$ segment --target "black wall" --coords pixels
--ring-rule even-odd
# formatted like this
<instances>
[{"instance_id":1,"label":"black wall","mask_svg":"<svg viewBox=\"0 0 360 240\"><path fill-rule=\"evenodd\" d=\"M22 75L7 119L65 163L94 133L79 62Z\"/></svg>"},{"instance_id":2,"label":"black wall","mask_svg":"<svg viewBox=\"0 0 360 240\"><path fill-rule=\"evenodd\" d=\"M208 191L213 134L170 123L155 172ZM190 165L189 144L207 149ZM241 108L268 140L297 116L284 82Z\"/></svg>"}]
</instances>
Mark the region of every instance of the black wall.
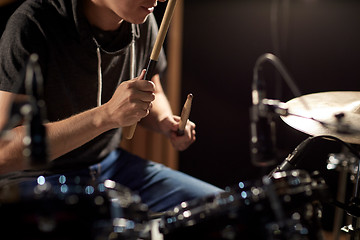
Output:
<instances>
[{"instance_id":1,"label":"black wall","mask_svg":"<svg viewBox=\"0 0 360 240\"><path fill-rule=\"evenodd\" d=\"M249 109L251 101L251 86L255 61L264 53L273 53L281 59L303 94L328 91L359 90L360 68L360 2L345 0L309 1L232 0L212 1L189 1L185 0L182 103L189 92L194 94L192 111L190 117L197 125L197 140L195 144L180 154L180 170L222 187L235 184L240 180L258 178L269 170L253 166L250 161L249 142ZM280 163L299 144L308 136L286 125L281 119L277 119L277 149ZM334 178L326 169L326 159L329 152L337 151L337 144L324 141L314 145L301 164L310 171L320 170ZM270 64L265 64L266 72L264 77L267 84L267 96L285 102L295 97Z\"/></svg>"},{"instance_id":2,"label":"black wall","mask_svg":"<svg viewBox=\"0 0 360 240\"><path fill-rule=\"evenodd\" d=\"M249 109L251 105L251 86L253 79L253 69L256 61L263 53L272 53L279 57L303 94L332 91L360 91L360 1L340 0L313 1L299 0L292 1L270 0L217 0L195 1L189 0L185 3L184 22L184 34L182 103L190 91L194 96L192 110L190 117L197 125L197 141L187 150L180 153L180 170L220 187L235 186L241 180L255 180L268 173L273 167L267 169L256 167L251 163L249 145L250 138L249 123ZM298 167L310 172L319 171L329 187L330 196L335 198L338 193L338 171L326 169L327 154L341 152L341 143L319 140L307 148ZM278 159L279 163L309 136L286 125L281 119L276 118L276 132ZM267 85L267 97L277 99L285 102L295 97L272 65L267 62L264 66L264 78ZM325 204L323 214L323 228L331 231L334 218L334 205ZM347 190L346 202L352 197L353 184L348 178L346 184Z\"/></svg>"}]
</instances>

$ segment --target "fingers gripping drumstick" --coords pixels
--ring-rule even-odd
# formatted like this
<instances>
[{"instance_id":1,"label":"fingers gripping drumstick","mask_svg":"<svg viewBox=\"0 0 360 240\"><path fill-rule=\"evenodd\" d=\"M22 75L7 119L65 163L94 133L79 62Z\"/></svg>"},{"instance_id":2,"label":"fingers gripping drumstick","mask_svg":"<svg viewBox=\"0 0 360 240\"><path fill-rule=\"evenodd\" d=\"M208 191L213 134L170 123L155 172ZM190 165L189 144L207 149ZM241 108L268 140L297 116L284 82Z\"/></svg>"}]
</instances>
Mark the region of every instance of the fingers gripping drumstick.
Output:
<instances>
[{"instance_id":1,"label":"fingers gripping drumstick","mask_svg":"<svg viewBox=\"0 0 360 240\"><path fill-rule=\"evenodd\" d=\"M191 94L192 93L188 94L187 98L181 113L181 117L179 125L179 128L177 132L177 135L180 136L184 135L184 131L187 121L188 121L191 109L192 99L193 99L193 95Z\"/></svg>"},{"instance_id":2,"label":"fingers gripping drumstick","mask_svg":"<svg viewBox=\"0 0 360 240\"><path fill-rule=\"evenodd\" d=\"M175 8L176 2L176 0L169 0L168 4L166 8L162 22L153 48L151 54L146 71L144 78L144 80L151 80L152 75L156 65L166 34L168 30L173 13ZM126 139L132 139L133 136L137 125L137 123L135 123L135 124L129 127L124 128L124 135Z\"/></svg>"}]
</instances>

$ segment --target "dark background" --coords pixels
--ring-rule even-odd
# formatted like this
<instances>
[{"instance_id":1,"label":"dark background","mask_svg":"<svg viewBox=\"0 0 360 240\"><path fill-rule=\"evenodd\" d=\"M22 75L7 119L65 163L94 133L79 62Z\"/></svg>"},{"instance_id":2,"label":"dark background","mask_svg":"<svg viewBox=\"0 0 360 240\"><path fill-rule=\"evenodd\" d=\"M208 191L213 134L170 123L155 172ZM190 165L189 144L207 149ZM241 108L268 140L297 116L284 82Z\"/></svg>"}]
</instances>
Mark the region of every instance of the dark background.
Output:
<instances>
[{"instance_id":1,"label":"dark background","mask_svg":"<svg viewBox=\"0 0 360 240\"><path fill-rule=\"evenodd\" d=\"M279 57L288 70L303 95L313 93L331 91L359 90L360 70L360 1L340 0L313 1L229 0L215 0L197 1L189 0L185 2L184 14L182 103L190 91L194 96L190 119L197 124L197 142L187 150L180 153L180 170L221 187L234 186L241 180L256 180L271 170L253 166L250 160L249 142L250 138L249 123L249 109L251 105L251 87L255 62L263 53L272 53ZM329 153L342 151L339 143L319 140L307 148L298 167L311 172L318 170L329 186L331 196L335 198L338 190L338 171L326 169L326 163ZM276 118L276 132L278 160L281 163L290 152L309 136L286 125L281 119ZM267 84L267 97L277 99L285 102L295 97L271 64L264 64L265 72L264 78ZM324 204L324 229L332 229L334 206ZM346 202L350 199L354 187L348 179Z\"/></svg>"},{"instance_id":2,"label":"dark background","mask_svg":"<svg viewBox=\"0 0 360 240\"><path fill-rule=\"evenodd\" d=\"M188 93L193 93L194 97L190 119L197 124L197 140L188 150L181 152L179 166L180 170L220 187L233 186L242 180L256 180L270 171L272 167L266 169L254 166L250 160L249 142L250 138L249 125L249 109L251 105L251 86L255 61L264 53L272 53L279 57L303 94L331 91L359 90L360 61L358 57L360 53L360 1L353 0L320 0L316 1L302 0L285 1L277 0L184 0L184 6L182 100L183 104ZM299 168L304 168L310 172L318 170L325 179L333 195L337 192L338 172L325 169L329 152L339 152L341 148L338 143L323 140L311 145L305 154ZM276 131L278 162L282 162L289 153L308 136L286 125L280 118L276 118ZM277 99L285 102L295 97L272 65L264 64L267 97ZM0 20L3 25L15 4L0 8ZM160 23L165 5L160 3L155 13Z\"/></svg>"},{"instance_id":3,"label":"dark background","mask_svg":"<svg viewBox=\"0 0 360 240\"><path fill-rule=\"evenodd\" d=\"M311 93L330 91L359 90L360 62L358 58L360 51L360 2L347 0L307 1L286 1L252 0L192 1L185 1L184 20L182 103L189 92L194 94L191 118L197 125L197 140L195 144L180 154L180 170L222 187L235 184L240 180L258 178L268 171L251 164L249 146L250 137L249 126L249 110L251 103L251 86L255 62L263 53L272 53L279 57L288 70L303 95ZM291 128L278 119L276 127L277 139L277 149L280 163L299 144L308 136ZM285 102L295 97L273 67L267 63L264 78L267 84L267 97L278 99ZM302 165L312 171L324 167L328 153L337 150L335 144L320 141L310 152Z\"/></svg>"}]
</instances>

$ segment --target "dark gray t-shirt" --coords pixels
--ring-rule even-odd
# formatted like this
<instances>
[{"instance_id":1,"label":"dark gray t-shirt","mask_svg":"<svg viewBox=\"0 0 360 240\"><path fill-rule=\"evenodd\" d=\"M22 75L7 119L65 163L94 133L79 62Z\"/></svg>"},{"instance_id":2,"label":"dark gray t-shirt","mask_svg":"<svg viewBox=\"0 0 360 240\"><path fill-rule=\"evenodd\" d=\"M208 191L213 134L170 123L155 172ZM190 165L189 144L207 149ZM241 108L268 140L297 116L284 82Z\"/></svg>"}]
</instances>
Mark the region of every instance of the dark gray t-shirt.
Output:
<instances>
[{"instance_id":1,"label":"dark gray t-shirt","mask_svg":"<svg viewBox=\"0 0 360 240\"><path fill-rule=\"evenodd\" d=\"M103 81L102 92L102 104L110 99L120 82L130 79L130 44L132 37L131 25L125 22L121 23L121 28L114 32L103 32L90 26L81 10L81 0L30 0L21 5L9 20L5 31L2 36L0 44L0 90L23 93L25 92L24 87L17 89L20 72L24 67L29 58L30 54L35 53L39 54L39 60L44 80L44 96L46 104L47 121L58 121L95 107L97 103L98 79L98 60L94 36L101 47L101 69ZM121 129L115 129L104 133L84 145L53 161L45 169L52 172L83 167L98 162L106 156L110 151L119 146L121 134ZM157 34L157 26L154 16L150 15L144 24L139 25L140 37L136 37L136 72L137 76L146 66ZM164 73L166 66L165 57L163 51L160 55L155 73Z\"/></svg>"}]
</instances>

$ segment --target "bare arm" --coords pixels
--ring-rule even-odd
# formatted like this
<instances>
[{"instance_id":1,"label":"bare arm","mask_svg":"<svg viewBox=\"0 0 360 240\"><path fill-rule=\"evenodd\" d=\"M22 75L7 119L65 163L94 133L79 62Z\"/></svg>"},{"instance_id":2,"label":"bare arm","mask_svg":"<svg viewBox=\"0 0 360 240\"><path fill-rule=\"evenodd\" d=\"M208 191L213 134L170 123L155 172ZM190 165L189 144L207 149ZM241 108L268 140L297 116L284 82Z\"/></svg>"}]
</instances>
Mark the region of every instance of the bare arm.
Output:
<instances>
[{"instance_id":1,"label":"bare arm","mask_svg":"<svg viewBox=\"0 0 360 240\"><path fill-rule=\"evenodd\" d=\"M173 115L170 105L166 96L164 92L161 84L159 75L157 73L152 79L155 85L155 94L156 98L155 99L152 103L151 111L150 111L149 115L141 120L140 124L148 129L167 135L167 132L164 132L160 123L165 119L171 117L172 119Z\"/></svg>"},{"instance_id":2,"label":"bare arm","mask_svg":"<svg viewBox=\"0 0 360 240\"><path fill-rule=\"evenodd\" d=\"M45 124L47 135L47 139L49 150L49 160L52 160L80 146L89 141L103 132L112 128L112 125L104 121L105 117L104 107L101 106L71 117L67 119L55 122ZM19 126L14 128L7 139L0 140L0 173L10 172L11 171L28 169L29 167L27 160L23 155L23 151L24 147L23 140L25 136L25 126ZM8 93L0 92L0 101L8 96L12 96Z\"/></svg>"},{"instance_id":3,"label":"bare arm","mask_svg":"<svg viewBox=\"0 0 360 240\"><path fill-rule=\"evenodd\" d=\"M63 120L45 124L49 151L49 160L52 160L81 146L102 133L111 129L131 125L148 115L149 111L149 107L154 98L154 84L151 82L140 80L143 77L144 71L138 78L124 82L118 87L113 96L108 102L101 106L86 111ZM22 142L25 134L25 126L19 126L14 129L10 141L4 139L0 140L0 173L4 173L19 170L29 169L29 166L22 154L23 146ZM9 101L15 94L0 91L0 105Z\"/></svg>"}]
</instances>

